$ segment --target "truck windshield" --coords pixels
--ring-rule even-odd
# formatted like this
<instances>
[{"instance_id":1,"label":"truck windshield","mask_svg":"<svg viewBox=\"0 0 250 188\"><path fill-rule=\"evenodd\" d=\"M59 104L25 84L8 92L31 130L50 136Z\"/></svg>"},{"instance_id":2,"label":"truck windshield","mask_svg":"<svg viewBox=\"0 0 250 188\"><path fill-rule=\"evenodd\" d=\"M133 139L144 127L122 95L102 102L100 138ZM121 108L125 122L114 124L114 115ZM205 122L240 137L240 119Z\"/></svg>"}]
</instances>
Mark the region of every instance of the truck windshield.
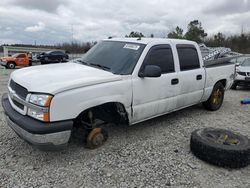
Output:
<instances>
[{"instance_id":1,"label":"truck windshield","mask_svg":"<svg viewBox=\"0 0 250 188\"><path fill-rule=\"evenodd\" d=\"M16 57L20 55L19 53L17 54L12 55L12 57L16 58Z\"/></svg>"},{"instance_id":2,"label":"truck windshield","mask_svg":"<svg viewBox=\"0 0 250 188\"><path fill-rule=\"evenodd\" d=\"M85 65L86 65L102 69L117 74L125 75L132 74L134 68L145 46L144 44L126 42L110 41L102 41L97 44L91 49L81 58L77 60L79 62Z\"/></svg>"},{"instance_id":3,"label":"truck windshield","mask_svg":"<svg viewBox=\"0 0 250 188\"><path fill-rule=\"evenodd\" d=\"M247 66L250 66L250 58L248 59L247 59L243 62L241 66L245 66L243 67Z\"/></svg>"}]
</instances>

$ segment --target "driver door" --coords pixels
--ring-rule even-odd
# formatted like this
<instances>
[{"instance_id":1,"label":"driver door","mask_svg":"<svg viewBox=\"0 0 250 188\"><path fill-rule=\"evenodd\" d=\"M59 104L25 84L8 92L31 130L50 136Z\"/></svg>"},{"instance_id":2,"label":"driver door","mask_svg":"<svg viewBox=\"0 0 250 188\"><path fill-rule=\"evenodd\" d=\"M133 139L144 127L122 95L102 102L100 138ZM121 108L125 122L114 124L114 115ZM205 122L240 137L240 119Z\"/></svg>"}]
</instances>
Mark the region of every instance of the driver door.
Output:
<instances>
[{"instance_id":1,"label":"driver door","mask_svg":"<svg viewBox=\"0 0 250 188\"><path fill-rule=\"evenodd\" d=\"M138 76L133 79L133 112L132 123L139 122L157 116L164 114L173 110L176 108L176 97L179 87L178 83L178 79L176 71L172 50L170 45L156 45L151 48L148 53L141 67L142 71L146 65L156 65L160 67L162 71L162 75L157 78L141 78Z\"/></svg>"},{"instance_id":2,"label":"driver door","mask_svg":"<svg viewBox=\"0 0 250 188\"><path fill-rule=\"evenodd\" d=\"M16 61L17 65L25 65L26 61L26 55L25 54L21 54L17 56Z\"/></svg>"}]
</instances>

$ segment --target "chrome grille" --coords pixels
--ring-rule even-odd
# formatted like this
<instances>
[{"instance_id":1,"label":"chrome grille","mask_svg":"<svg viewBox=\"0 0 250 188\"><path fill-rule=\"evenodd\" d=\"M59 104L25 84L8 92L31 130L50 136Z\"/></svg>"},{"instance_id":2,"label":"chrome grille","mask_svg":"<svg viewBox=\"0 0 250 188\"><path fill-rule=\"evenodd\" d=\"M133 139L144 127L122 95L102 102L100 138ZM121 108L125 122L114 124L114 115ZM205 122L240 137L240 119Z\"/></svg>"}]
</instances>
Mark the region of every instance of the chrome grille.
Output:
<instances>
[{"instance_id":1,"label":"chrome grille","mask_svg":"<svg viewBox=\"0 0 250 188\"><path fill-rule=\"evenodd\" d=\"M238 72L238 74L242 76L246 76L246 72Z\"/></svg>"},{"instance_id":2,"label":"chrome grille","mask_svg":"<svg viewBox=\"0 0 250 188\"><path fill-rule=\"evenodd\" d=\"M15 100L12 100L15 105L19 108L23 110L24 110L24 105L20 103Z\"/></svg>"},{"instance_id":3,"label":"chrome grille","mask_svg":"<svg viewBox=\"0 0 250 188\"><path fill-rule=\"evenodd\" d=\"M15 93L22 99L25 100L28 94L28 90L15 82L12 80L11 80L9 85L12 90L16 92Z\"/></svg>"}]
</instances>

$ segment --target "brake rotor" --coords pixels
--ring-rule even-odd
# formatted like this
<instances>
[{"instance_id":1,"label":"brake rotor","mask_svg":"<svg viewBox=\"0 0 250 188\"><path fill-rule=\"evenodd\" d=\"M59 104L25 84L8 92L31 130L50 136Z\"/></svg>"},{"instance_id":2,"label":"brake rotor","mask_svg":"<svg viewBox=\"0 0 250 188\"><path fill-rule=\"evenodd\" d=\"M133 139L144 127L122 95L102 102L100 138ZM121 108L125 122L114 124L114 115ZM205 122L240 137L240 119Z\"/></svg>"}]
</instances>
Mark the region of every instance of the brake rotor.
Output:
<instances>
[{"instance_id":1,"label":"brake rotor","mask_svg":"<svg viewBox=\"0 0 250 188\"><path fill-rule=\"evenodd\" d=\"M104 129L100 128L95 128L88 134L87 139L87 147L91 149L94 149L99 147L103 145L107 139L108 138L108 134L107 133Z\"/></svg>"}]
</instances>

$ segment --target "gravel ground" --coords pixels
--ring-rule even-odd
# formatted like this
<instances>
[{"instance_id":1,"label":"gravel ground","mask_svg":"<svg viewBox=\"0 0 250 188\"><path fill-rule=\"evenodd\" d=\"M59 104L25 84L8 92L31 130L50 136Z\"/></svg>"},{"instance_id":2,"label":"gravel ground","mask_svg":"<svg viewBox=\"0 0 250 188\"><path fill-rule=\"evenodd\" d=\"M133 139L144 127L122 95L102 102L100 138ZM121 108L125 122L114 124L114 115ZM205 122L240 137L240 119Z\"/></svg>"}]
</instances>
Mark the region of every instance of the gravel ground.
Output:
<instances>
[{"instance_id":1,"label":"gravel ground","mask_svg":"<svg viewBox=\"0 0 250 188\"><path fill-rule=\"evenodd\" d=\"M196 158L190 151L189 145L190 135L192 131L198 128L208 127L227 128L250 137L250 120L249 116L250 110L250 105L242 106L239 101L243 98L250 97L250 90L245 89L241 89L236 91L231 91L226 92L224 104L220 110L216 112L209 112L205 110L199 105L195 106L130 127L120 126L114 126L110 129L109 138L103 147L95 150L89 150L83 147L77 141L73 141L65 150L56 152L48 152L40 151L32 147L18 137L6 124L1 105L0 109L0 187L115 187L203 187L228 187L237 187L241 188L246 187L250 187L250 166L239 170L230 170L216 167L208 164ZM5 92L10 71L5 71L0 68L0 96Z\"/></svg>"}]
</instances>

